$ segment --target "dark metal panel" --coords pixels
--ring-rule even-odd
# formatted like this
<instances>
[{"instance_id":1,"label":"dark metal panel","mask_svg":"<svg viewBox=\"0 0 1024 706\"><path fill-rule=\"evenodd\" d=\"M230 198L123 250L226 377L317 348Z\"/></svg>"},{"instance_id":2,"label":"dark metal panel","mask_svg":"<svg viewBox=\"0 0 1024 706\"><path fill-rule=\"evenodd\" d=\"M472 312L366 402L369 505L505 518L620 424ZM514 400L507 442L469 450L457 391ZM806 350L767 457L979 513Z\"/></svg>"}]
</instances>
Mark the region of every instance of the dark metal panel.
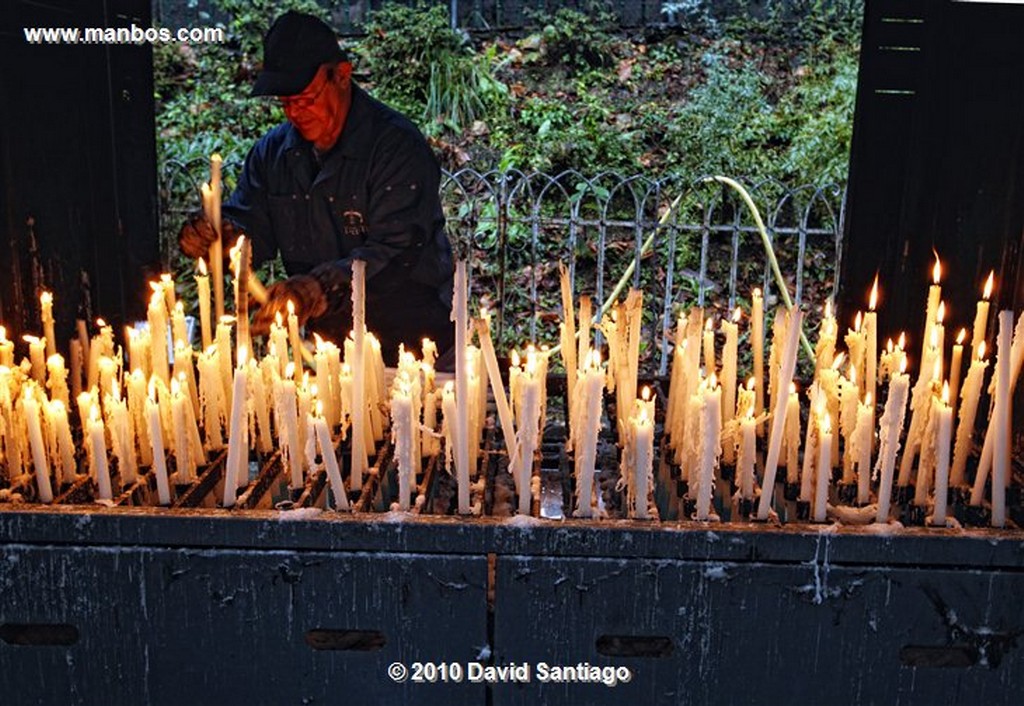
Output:
<instances>
[{"instance_id":1,"label":"dark metal panel","mask_svg":"<svg viewBox=\"0 0 1024 706\"><path fill-rule=\"evenodd\" d=\"M494 704L709 704L819 703L863 705L905 703L1017 704L1024 668L1016 637L1024 627L1024 605L994 597L1013 595L1024 587L1024 577L1020 573L935 571L923 572L882 566L850 568L834 564L823 549L807 564L769 565L755 563L600 560L513 556L498 558L495 613L495 664L530 662L535 668L532 683L495 686ZM611 688L603 685L539 683L535 666L539 663L574 665L580 662L628 667L634 673L630 682ZM623 645L662 646L657 656L626 656L621 649ZM961 667L922 668L941 659L962 663Z\"/></svg>"},{"instance_id":2,"label":"dark metal panel","mask_svg":"<svg viewBox=\"0 0 1024 706\"><path fill-rule=\"evenodd\" d=\"M486 558L289 552L161 549L106 547L74 548L7 545L0 566L0 625L68 623L78 629L78 642L64 647L0 644L0 688L7 704L98 703L110 704L261 703L484 703L483 685L394 683L386 675L392 661L439 660L468 662L486 645ZM344 631L372 632L369 650L345 649Z\"/></svg>"}]
</instances>

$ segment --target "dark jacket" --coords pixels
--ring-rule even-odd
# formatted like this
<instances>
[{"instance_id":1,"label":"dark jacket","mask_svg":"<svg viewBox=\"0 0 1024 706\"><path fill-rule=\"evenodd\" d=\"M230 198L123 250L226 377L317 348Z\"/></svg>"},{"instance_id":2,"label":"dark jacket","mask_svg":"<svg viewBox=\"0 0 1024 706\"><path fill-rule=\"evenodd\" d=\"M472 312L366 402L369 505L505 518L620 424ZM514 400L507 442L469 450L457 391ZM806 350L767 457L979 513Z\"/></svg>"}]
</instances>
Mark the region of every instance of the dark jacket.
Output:
<instances>
[{"instance_id":1,"label":"dark jacket","mask_svg":"<svg viewBox=\"0 0 1024 706\"><path fill-rule=\"evenodd\" d=\"M367 262L367 326L374 330L374 311L401 302L426 305L425 298L450 310L453 267L439 196L440 167L422 135L407 118L369 96L355 84L346 124L335 146L318 163L311 143L305 141L289 122L278 126L261 138L248 154L239 183L223 207L223 215L241 227L252 239L255 264L273 258L279 250L289 275L310 273L318 279L328 296L329 313L310 323L313 328L336 340L350 329L350 262L356 258Z\"/></svg>"}]
</instances>

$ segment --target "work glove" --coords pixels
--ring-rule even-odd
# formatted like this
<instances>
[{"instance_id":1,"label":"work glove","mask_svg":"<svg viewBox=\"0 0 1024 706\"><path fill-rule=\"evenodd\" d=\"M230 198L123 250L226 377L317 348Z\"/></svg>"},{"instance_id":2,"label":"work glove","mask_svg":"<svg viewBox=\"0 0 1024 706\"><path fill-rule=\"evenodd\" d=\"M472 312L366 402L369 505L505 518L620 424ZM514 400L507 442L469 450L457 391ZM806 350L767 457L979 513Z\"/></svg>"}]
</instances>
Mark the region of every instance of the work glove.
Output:
<instances>
[{"instance_id":1,"label":"work glove","mask_svg":"<svg viewBox=\"0 0 1024 706\"><path fill-rule=\"evenodd\" d=\"M279 312L284 320L287 315L287 302L293 302L299 325L303 325L310 319L320 317L327 312L327 297L317 278L307 275L297 275L286 280L274 283L267 290L268 300L256 310L249 329L253 335L266 335L276 316Z\"/></svg>"},{"instance_id":2,"label":"work glove","mask_svg":"<svg viewBox=\"0 0 1024 706\"><path fill-rule=\"evenodd\" d=\"M202 258L208 259L210 246L216 240L217 234L212 224L201 209L191 214L187 221L183 224L179 232L178 241L181 252L188 257L194 259ZM222 220L222 235L224 243L230 244L235 242L239 233L232 222L228 220ZM229 247L224 247L225 258L227 258Z\"/></svg>"}]
</instances>

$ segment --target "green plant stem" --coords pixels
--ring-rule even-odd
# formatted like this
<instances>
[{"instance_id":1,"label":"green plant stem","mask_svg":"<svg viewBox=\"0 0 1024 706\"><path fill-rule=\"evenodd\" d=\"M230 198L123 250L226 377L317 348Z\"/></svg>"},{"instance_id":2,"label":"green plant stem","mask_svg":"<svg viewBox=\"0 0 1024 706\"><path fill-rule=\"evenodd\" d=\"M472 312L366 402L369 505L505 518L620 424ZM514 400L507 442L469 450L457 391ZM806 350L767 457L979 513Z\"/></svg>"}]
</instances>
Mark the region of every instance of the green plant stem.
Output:
<instances>
[{"instance_id":1,"label":"green plant stem","mask_svg":"<svg viewBox=\"0 0 1024 706\"><path fill-rule=\"evenodd\" d=\"M780 291L785 305L789 312L793 309L794 305L789 295L788 288L784 280L771 242L768 236L765 225L757 208L749 194L744 187L731 178L723 176L706 177L704 182L715 181L726 185L737 191L752 215L774 275L775 280ZM801 341L808 357L812 360L814 359L814 350L802 329L801 332Z\"/></svg>"}]
</instances>

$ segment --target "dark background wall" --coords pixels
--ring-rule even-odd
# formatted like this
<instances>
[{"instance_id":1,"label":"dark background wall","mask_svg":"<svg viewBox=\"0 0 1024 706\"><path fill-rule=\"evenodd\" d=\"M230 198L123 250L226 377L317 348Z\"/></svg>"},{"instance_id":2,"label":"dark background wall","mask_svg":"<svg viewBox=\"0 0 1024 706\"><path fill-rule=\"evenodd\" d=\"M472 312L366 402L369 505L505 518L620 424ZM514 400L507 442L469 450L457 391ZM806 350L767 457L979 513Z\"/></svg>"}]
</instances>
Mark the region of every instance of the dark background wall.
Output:
<instances>
[{"instance_id":1,"label":"dark background wall","mask_svg":"<svg viewBox=\"0 0 1024 706\"><path fill-rule=\"evenodd\" d=\"M95 311L118 323L144 313L147 265L157 261L156 194L156 166L151 48L147 45L33 45L25 41L22 27L112 27L150 24L150 0L61 0L53 1L5 0L0 3L0 318L15 335L40 332L37 291L44 286L56 292L55 313L58 319L58 339L69 337L75 316L94 316Z\"/></svg>"},{"instance_id":2,"label":"dark background wall","mask_svg":"<svg viewBox=\"0 0 1024 706\"><path fill-rule=\"evenodd\" d=\"M874 272L879 271L884 291L882 324L921 331L934 247L945 265L943 296L955 326L969 326L988 271L996 269L999 307L1021 309L1024 304L1021 242L1024 237L1024 41L1024 6L943 0L868 0L865 20L852 150L842 270L842 308L849 319L865 302Z\"/></svg>"}]
</instances>

